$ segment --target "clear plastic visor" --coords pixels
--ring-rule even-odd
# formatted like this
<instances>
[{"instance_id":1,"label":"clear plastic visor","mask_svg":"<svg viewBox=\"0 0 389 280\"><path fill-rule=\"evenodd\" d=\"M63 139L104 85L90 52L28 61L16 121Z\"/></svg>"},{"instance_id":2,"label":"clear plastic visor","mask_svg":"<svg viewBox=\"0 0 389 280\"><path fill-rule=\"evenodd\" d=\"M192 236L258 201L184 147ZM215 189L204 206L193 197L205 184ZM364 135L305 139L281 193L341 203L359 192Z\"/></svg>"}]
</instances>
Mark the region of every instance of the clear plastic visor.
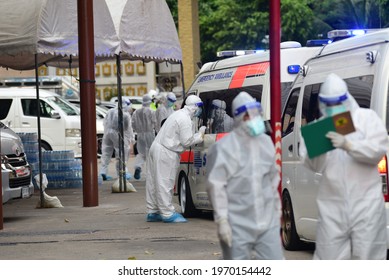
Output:
<instances>
[{"instance_id":1,"label":"clear plastic visor","mask_svg":"<svg viewBox=\"0 0 389 280\"><path fill-rule=\"evenodd\" d=\"M235 109L234 114L235 117L242 116L247 114L250 118L251 119L257 116L261 116L262 114L262 110L261 106L259 102L251 102L253 103L246 104L242 106Z\"/></svg>"}]
</instances>

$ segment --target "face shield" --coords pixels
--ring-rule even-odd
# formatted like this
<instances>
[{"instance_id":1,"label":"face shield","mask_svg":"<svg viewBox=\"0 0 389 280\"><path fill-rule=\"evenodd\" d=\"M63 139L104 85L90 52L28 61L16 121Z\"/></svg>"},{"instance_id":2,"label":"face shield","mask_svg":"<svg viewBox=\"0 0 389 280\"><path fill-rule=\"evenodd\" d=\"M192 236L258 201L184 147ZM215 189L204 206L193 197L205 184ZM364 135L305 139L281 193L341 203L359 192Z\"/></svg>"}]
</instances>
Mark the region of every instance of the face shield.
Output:
<instances>
[{"instance_id":1,"label":"face shield","mask_svg":"<svg viewBox=\"0 0 389 280\"><path fill-rule=\"evenodd\" d=\"M261 134L266 132L266 128L265 123L262 117L262 108L259 102L251 102L239 107L234 110L234 118L241 120L243 129L245 130L247 134L253 137L259 136Z\"/></svg>"},{"instance_id":2,"label":"face shield","mask_svg":"<svg viewBox=\"0 0 389 280\"><path fill-rule=\"evenodd\" d=\"M319 99L320 105L319 107L322 114L326 117L333 116L347 111L348 110L347 106L348 96L347 92L343 94L336 96L327 96L319 94Z\"/></svg>"},{"instance_id":3,"label":"face shield","mask_svg":"<svg viewBox=\"0 0 389 280\"><path fill-rule=\"evenodd\" d=\"M203 102L201 101L197 102L194 105L196 106L196 110L194 114L194 117L200 117L202 113Z\"/></svg>"},{"instance_id":4,"label":"face shield","mask_svg":"<svg viewBox=\"0 0 389 280\"><path fill-rule=\"evenodd\" d=\"M176 101L176 99L172 99L174 98L168 96L167 99L167 106L169 107L173 107Z\"/></svg>"}]
</instances>

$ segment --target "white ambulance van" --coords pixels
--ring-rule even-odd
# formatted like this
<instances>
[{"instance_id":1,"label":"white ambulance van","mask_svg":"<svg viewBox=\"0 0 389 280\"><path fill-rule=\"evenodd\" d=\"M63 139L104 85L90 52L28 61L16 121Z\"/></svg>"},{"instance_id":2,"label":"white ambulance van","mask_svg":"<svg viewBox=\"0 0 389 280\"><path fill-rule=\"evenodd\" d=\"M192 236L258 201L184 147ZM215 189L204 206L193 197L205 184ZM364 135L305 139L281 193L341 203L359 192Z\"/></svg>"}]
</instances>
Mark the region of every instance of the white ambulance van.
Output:
<instances>
[{"instance_id":1,"label":"white ambulance van","mask_svg":"<svg viewBox=\"0 0 389 280\"><path fill-rule=\"evenodd\" d=\"M41 147L45 150L74 150L75 157L81 157L81 124L80 115L77 109L71 104L58 95L50 91L44 90L40 90L40 103L41 137ZM32 88L0 88L0 97L1 121L6 125L16 132L37 132L37 107L36 90Z\"/></svg>"},{"instance_id":2,"label":"white ambulance van","mask_svg":"<svg viewBox=\"0 0 389 280\"><path fill-rule=\"evenodd\" d=\"M210 114L212 107L212 100L217 99L225 101L227 114L231 116L231 107L232 101L237 94L242 91L246 91L262 103L266 120L270 118L270 73L269 68L270 64L268 51L264 52L233 57L205 64L202 68L189 89L186 95L196 94L201 98L204 104L203 113L199 121L198 126L207 125L210 118ZM204 136L204 142L195 146L181 154L181 159L179 168L176 177L175 194L178 194L182 211L185 216L193 216L200 210L212 210L205 187L206 157L208 147L226 134L223 133L213 134L209 128ZM309 58L316 55L320 51L321 47L301 47L300 43L292 42L285 42L281 44L281 74L282 96L285 101L288 93L301 65Z\"/></svg>"},{"instance_id":3,"label":"white ambulance van","mask_svg":"<svg viewBox=\"0 0 389 280\"><path fill-rule=\"evenodd\" d=\"M314 173L305 168L301 162L298 150L300 142L300 129L302 124L308 123L319 117L318 100L318 95L321 85L329 73L335 73L344 79L348 85L349 90L361 107L374 109L381 118L389 131L389 28L383 30L334 42L323 47L319 54L308 60L301 70L294 83L283 111L282 120L282 192L283 208L282 239L285 248L289 250L298 250L303 241L315 242L316 227L318 212L316 204L316 197L321 177L321 173ZM382 175L382 189L387 211L387 232L389 238L389 198L387 164L387 155L377 167Z\"/></svg>"}]
</instances>

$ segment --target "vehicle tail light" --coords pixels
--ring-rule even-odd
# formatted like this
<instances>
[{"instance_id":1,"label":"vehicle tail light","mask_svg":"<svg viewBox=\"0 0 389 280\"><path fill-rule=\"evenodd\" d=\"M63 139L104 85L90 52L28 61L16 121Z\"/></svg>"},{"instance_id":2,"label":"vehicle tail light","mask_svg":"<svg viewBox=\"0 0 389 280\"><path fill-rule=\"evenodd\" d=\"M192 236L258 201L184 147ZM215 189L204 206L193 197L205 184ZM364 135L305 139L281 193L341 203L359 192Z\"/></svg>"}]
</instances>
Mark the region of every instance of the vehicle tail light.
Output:
<instances>
[{"instance_id":1,"label":"vehicle tail light","mask_svg":"<svg viewBox=\"0 0 389 280\"><path fill-rule=\"evenodd\" d=\"M382 189L385 201L385 202L389 202L389 192L388 187L387 168L387 159L385 155L381 160L378 165L378 169L380 173L382 181Z\"/></svg>"}]
</instances>

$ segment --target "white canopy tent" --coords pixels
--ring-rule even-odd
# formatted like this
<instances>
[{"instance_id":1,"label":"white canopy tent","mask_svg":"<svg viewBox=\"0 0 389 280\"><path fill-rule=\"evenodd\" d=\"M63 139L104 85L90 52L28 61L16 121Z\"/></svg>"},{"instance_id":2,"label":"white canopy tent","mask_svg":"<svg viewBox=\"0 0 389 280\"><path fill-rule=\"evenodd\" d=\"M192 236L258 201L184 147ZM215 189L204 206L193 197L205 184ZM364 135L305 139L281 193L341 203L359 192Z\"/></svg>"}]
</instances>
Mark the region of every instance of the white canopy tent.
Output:
<instances>
[{"instance_id":1,"label":"white canopy tent","mask_svg":"<svg viewBox=\"0 0 389 280\"><path fill-rule=\"evenodd\" d=\"M78 67L78 33L77 0L14 0L12 1L0 1L0 62L0 66L17 70L23 70L36 69L36 79L38 79L38 66L45 64L60 67ZM119 100L121 97L120 58L125 59L162 62L167 61L179 63L182 59L182 54L175 25L165 0L93 0L94 40L95 55L98 60L116 56L118 65L118 84ZM37 98L39 98L39 90L37 86ZM40 140L40 132L38 128L38 137ZM121 101L118 108L121 109Z\"/></svg>"},{"instance_id":2,"label":"white canopy tent","mask_svg":"<svg viewBox=\"0 0 389 280\"><path fill-rule=\"evenodd\" d=\"M0 66L6 67L18 70L26 70L35 68L34 54L39 54L38 59L38 65L59 59L66 56L72 56L76 57L78 54L78 32L77 9L77 0L15 0L11 1L0 1L0 50ZM117 34L106 3L104 0L94 0L94 35L95 53L97 57L112 57L119 51L119 39Z\"/></svg>"}]
</instances>

